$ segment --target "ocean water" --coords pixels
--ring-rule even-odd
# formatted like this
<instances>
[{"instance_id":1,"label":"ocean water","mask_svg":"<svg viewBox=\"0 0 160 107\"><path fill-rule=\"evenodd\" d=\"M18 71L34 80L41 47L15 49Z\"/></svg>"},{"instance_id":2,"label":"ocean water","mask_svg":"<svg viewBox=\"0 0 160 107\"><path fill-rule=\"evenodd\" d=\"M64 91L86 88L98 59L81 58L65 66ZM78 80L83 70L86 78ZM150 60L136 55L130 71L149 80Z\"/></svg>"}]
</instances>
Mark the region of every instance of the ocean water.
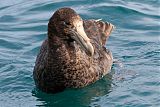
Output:
<instances>
[{"instance_id":1,"label":"ocean water","mask_svg":"<svg viewBox=\"0 0 160 107\"><path fill-rule=\"evenodd\" d=\"M73 107L160 107L160 6L160 0L14 0L0 0L0 107ZM115 62L110 73L102 79L93 84L81 89L69 89L57 94L47 94L37 90L34 84L32 73L36 56L40 48L42 42L47 36L47 24L49 19L55 10L63 6L67 7L71 7L79 13L83 19L101 19L112 23L117 27L111 35L106 46L108 48L112 51L115 60Z\"/></svg>"}]
</instances>

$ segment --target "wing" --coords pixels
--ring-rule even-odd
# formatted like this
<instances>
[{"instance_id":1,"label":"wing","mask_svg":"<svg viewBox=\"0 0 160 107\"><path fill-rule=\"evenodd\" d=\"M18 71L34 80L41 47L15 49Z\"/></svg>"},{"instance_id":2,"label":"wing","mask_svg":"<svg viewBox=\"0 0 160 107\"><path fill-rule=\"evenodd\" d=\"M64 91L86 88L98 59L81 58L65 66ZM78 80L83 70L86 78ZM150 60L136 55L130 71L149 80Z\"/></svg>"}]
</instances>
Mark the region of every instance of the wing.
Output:
<instances>
[{"instance_id":1,"label":"wing","mask_svg":"<svg viewBox=\"0 0 160 107\"><path fill-rule=\"evenodd\" d=\"M38 85L40 84L36 82L42 81L40 80L43 78L41 78L43 74L45 67L47 59L47 54L48 54L47 50L48 46L48 40L45 40L42 44L41 49L40 47L40 51L36 59L36 61L35 66L33 71L33 75L36 85Z\"/></svg>"},{"instance_id":2,"label":"wing","mask_svg":"<svg viewBox=\"0 0 160 107\"><path fill-rule=\"evenodd\" d=\"M110 23L101 21L91 20L86 20L88 21L84 21L84 28L87 35L91 40L91 42L94 48L95 52L93 57L92 66L93 64L92 68L96 69L93 71L98 71L99 75L98 73L99 76L103 76L108 73L111 68L113 60L113 58L111 52L107 49L105 47L106 42L114 27L115 26Z\"/></svg>"},{"instance_id":3,"label":"wing","mask_svg":"<svg viewBox=\"0 0 160 107\"><path fill-rule=\"evenodd\" d=\"M86 33L90 39L95 41L95 39L97 43L102 46L105 46L106 43L108 38L109 38L109 36L111 33L114 27L114 25L108 22L106 22L95 20L86 20L88 21L84 21L84 28Z\"/></svg>"}]
</instances>

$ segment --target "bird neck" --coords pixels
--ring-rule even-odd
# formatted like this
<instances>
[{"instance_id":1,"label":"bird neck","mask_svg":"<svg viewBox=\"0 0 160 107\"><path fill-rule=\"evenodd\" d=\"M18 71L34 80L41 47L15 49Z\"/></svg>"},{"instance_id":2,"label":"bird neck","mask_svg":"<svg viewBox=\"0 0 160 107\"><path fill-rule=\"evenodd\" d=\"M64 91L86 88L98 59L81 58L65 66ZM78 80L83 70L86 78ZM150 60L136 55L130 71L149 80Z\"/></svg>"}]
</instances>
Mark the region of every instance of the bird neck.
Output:
<instances>
[{"instance_id":1,"label":"bird neck","mask_svg":"<svg viewBox=\"0 0 160 107\"><path fill-rule=\"evenodd\" d=\"M68 63L71 61L76 60L76 51L74 46L69 43L66 43L68 42L63 40L57 36L53 35L48 35L48 44L49 42L48 52L49 58L53 58L54 59L50 59L48 60L60 61L60 63L65 63L63 62Z\"/></svg>"}]
</instances>

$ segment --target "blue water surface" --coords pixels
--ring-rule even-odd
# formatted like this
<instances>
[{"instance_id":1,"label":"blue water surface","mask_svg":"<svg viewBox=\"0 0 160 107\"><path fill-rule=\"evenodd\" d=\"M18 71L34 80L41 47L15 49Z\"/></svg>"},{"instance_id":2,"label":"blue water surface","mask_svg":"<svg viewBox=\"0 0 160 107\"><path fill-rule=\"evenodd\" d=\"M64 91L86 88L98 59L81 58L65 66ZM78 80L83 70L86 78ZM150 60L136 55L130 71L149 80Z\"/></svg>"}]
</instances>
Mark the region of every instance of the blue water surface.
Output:
<instances>
[{"instance_id":1,"label":"blue water surface","mask_svg":"<svg viewBox=\"0 0 160 107\"><path fill-rule=\"evenodd\" d=\"M160 6L160 0L0 0L0 107L67 107L160 107ZM105 77L94 84L93 84L81 89L69 89L57 94L47 94L37 90L34 84L32 73L36 56L38 53L42 42L47 36L47 27L48 21L52 14L59 8L64 7L71 7L79 13L83 19L103 19L104 21L108 21L114 24L116 28L108 40L106 47L110 49L113 53L114 58L116 61L112 68L111 72Z\"/></svg>"}]
</instances>

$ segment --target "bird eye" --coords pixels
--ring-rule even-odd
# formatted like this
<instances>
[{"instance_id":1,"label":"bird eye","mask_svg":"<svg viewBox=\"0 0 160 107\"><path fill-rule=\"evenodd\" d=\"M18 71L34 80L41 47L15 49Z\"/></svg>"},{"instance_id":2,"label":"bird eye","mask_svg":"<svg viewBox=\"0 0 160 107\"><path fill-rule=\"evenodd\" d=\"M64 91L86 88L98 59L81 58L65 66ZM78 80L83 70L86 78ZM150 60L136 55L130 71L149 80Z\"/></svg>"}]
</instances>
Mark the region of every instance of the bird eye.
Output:
<instances>
[{"instance_id":1,"label":"bird eye","mask_svg":"<svg viewBox=\"0 0 160 107\"><path fill-rule=\"evenodd\" d=\"M72 25L68 22L63 22L64 25Z\"/></svg>"}]
</instances>

